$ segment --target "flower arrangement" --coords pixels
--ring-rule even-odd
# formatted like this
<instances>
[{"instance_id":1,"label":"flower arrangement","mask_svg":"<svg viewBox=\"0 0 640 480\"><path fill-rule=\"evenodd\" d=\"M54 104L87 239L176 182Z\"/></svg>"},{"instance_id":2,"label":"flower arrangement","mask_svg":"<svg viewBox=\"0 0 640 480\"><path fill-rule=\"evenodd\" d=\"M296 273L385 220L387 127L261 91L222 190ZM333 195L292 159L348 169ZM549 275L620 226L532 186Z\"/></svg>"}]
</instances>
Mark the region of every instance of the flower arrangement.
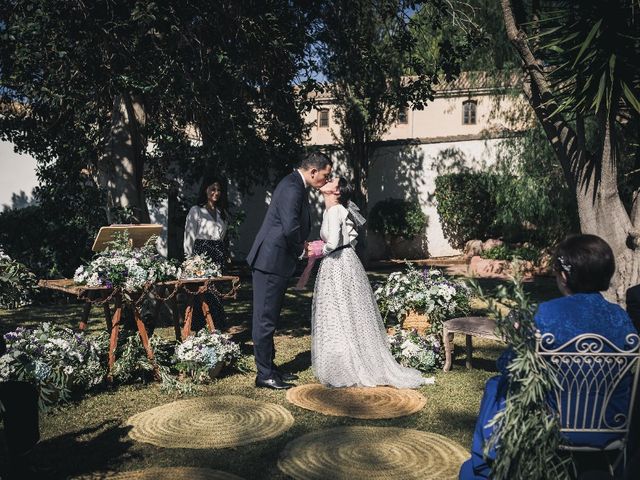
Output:
<instances>
[{"instance_id":1,"label":"flower arrangement","mask_svg":"<svg viewBox=\"0 0 640 480\"><path fill-rule=\"evenodd\" d=\"M40 403L43 408L68 400L72 391L87 390L102 382L106 372L100 361L99 346L95 341L81 333L75 333L70 329L53 325L48 322L33 329L19 328L4 335L7 345L7 353L0 357L0 382L11 380L29 382L38 387L40 391Z\"/></svg>"},{"instance_id":2,"label":"flower arrangement","mask_svg":"<svg viewBox=\"0 0 640 480\"><path fill-rule=\"evenodd\" d=\"M239 345L229 339L228 335L217 332L211 332L203 328L196 335L191 335L183 342L176 347L175 353L177 370L190 377L197 383L206 382L210 377L210 372L225 365L229 365L238 360L241 355Z\"/></svg>"},{"instance_id":3,"label":"flower arrangement","mask_svg":"<svg viewBox=\"0 0 640 480\"><path fill-rule=\"evenodd\" d=\"M74 282L92 287L120 288L129 293L141 290L149 283L160 281L175 279L180 276L180 269L172 262L159 255L155 247L156 237L151 237L142 248L133 248L129 242L128 234L126 232L116 236L107 249L97 254L87 266L79 266L74 275Z\"/></svg>"},{"instance_id":4,"label":"flower arrangement","mask_svg":"<svg viewBox=\"0 0 640 480\"><path fill-rule=\"evenodd\" d=\"M0 308L18 308L29 304L32 296L36 289L36 279L33 273L28 270L26 266L12 259L0 247Z\"/></svg>"},{"instance_id":5,"label":"flower arrangement","mask_svg":"<svg viewBox=\"0 0 640 480\"><path fill-rule=\"evenodd\" d=\"M432 334L421 336L415 329L409 330L402 329L398 326L392 328L389 337L391 351L395 358L401 365L417 369L423 372L430 372L442 366L443 362L442 356L443 352L440 338L436 335Z\"/></svg>"},{"instance_id":6,"label":"flower arrangement","mask_svg":"<svg viewBox=\"0 0 640 480\"><path fill-rule=\"evenodd\" d=\"M390 315L400 320L406 316L411 310L426 314L430 317L432 325L432 331L438 331L442 321L446 319L467 314L469 310L469 301L470 291L465 284L447 279L439 269L426 269L421 272L408 264L405 272L392 272L384 284L378 287L374 292L382 314L386 318Z\"/></svg>"},{"instance_id":7,"label":"flower arrangement","mask_svg":"<svg viewBox=\"0 0 640 480\"><path fill-rule=\"evenodd\" d=\"M205 254L197 254L189 256L185 259L181 266L181 273L180 278L202 278L217 277L222 275L221 267L212 260Z\"/></svg>"}]
</instances>

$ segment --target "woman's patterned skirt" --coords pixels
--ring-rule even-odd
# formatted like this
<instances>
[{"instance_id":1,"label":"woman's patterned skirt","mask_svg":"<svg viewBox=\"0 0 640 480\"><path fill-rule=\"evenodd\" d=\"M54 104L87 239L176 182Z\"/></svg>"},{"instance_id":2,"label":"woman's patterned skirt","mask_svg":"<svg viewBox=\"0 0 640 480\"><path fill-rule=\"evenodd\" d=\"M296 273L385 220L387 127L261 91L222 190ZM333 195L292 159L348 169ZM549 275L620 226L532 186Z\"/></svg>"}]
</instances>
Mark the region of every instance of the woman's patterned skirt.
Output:
<instances>
[{"instance_id":1,"label":"woman's patterned skirt","mask_svg":"<svg viewBox=\"0 0 640 480\"><path fill-rule=\"evenodd\" d=\"M208 258L218 265L222 271L226 263L226 249L223 241L217 240L196 239L193 248L193 254L206 254ZM216 329L221 330L226 329L226 319L224 309L221 300L212 293L208 292L204 294L204 298L208 305L213 318ZM201 308L195 307L193 311L192 327L194 331L198 330L205 326L206 324Z\"/></svg>"}]
</instances>

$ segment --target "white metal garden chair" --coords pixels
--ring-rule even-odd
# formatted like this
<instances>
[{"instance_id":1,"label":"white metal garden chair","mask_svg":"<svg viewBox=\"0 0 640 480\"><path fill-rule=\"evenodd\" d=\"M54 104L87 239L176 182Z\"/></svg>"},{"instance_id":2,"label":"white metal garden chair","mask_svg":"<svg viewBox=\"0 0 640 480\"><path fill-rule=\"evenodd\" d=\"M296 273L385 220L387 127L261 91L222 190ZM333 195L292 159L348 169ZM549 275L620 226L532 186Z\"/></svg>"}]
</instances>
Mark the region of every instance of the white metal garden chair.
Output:
<instances>
[{"instance_id":1,"label":"white metal garden chair","mask_svg":"<svg viewBox=\"0 0 640 480\"><path fill-rule=\"evenodd\" d=\"M564 442L561 448L573 451L619 451L614 461L609 467L612 473L621 460L626 465L626 450L636 392L638 386L640 359L640 337L635 334L628 334L624 348L619 348L606 338L596 334L583 334L575 337L560 346L556 346L554 335L549 333L542 334L537 333L537 352L550 363L560 388L553 392L549 401L559 416L562 434L575 438L575 434L611 434L611 440L603 445L593 446L588 444ZM617 404L629 405L622 412L613 407Z\"/></svg>"}]
</instances>

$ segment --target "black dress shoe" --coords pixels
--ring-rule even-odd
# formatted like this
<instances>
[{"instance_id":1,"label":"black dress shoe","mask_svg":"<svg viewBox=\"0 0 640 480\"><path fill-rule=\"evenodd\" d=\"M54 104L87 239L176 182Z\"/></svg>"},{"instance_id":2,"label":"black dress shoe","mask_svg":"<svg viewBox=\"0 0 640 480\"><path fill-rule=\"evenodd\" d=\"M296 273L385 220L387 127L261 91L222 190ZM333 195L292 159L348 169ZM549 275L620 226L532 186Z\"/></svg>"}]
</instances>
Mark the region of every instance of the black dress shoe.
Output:
<instances>
[{"instance_id":1,"label":"black dress shoe","mask_svg":"<svg viewBox=\"0 0 640 480\"><path fill-rule=\"evenodd\" d=\"M288 389L295 386L295 385L282 381L280 378L262 379L256 378L255 383L256 387L265 388L269 388L279 390L284 389Z\"/></svg>"},{"instance_id":2,"label":"black dress shoe","mask_svg":"<svg viewBox=\"0 0 640 480\"><path fill-rule=\"evenodd\" d=\"M299 379L298 375L291 373L285 372L280 370L276 370L277 375L284 381L287 382L294 381Z\"/></svg>"}]
</instances>

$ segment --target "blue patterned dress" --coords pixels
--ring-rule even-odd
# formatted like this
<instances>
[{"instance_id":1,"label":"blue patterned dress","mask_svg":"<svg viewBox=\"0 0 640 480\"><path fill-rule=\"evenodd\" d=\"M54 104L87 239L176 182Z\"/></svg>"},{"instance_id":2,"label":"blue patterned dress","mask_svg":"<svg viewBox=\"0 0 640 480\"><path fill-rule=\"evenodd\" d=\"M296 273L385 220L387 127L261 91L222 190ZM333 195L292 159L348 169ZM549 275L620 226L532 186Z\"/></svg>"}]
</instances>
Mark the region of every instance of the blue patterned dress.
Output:
<instances>
[{"instance_id":1,"label":"blue patterned dress","mask_svg":"<svg viewBox=\"0 0 640 480\"><path fill-rule=\"evenodd\" d=\"M627 334L637 333L629 316L620 306L609 302L599 293L580 293L556 299L540 304L535 316L535 322L541 333L552 333L555 337L555 345L559 346L580 334L589 333L602 335L620 348L624 347ZM491 475L491 463L495 456L495 451L490 452L489 459L483 458L483 449L493 430L487 424L504 405L507 388L506 366L512 357L512 352L508 349L497 361L501 375L490 378L486 384L474 433L471 451L471 458L462 465L459 480L489 479ZM610 434L589 434L589 437L571 438L569 440L594 445L610 440Z\"/></svg>"}]
</instances>

